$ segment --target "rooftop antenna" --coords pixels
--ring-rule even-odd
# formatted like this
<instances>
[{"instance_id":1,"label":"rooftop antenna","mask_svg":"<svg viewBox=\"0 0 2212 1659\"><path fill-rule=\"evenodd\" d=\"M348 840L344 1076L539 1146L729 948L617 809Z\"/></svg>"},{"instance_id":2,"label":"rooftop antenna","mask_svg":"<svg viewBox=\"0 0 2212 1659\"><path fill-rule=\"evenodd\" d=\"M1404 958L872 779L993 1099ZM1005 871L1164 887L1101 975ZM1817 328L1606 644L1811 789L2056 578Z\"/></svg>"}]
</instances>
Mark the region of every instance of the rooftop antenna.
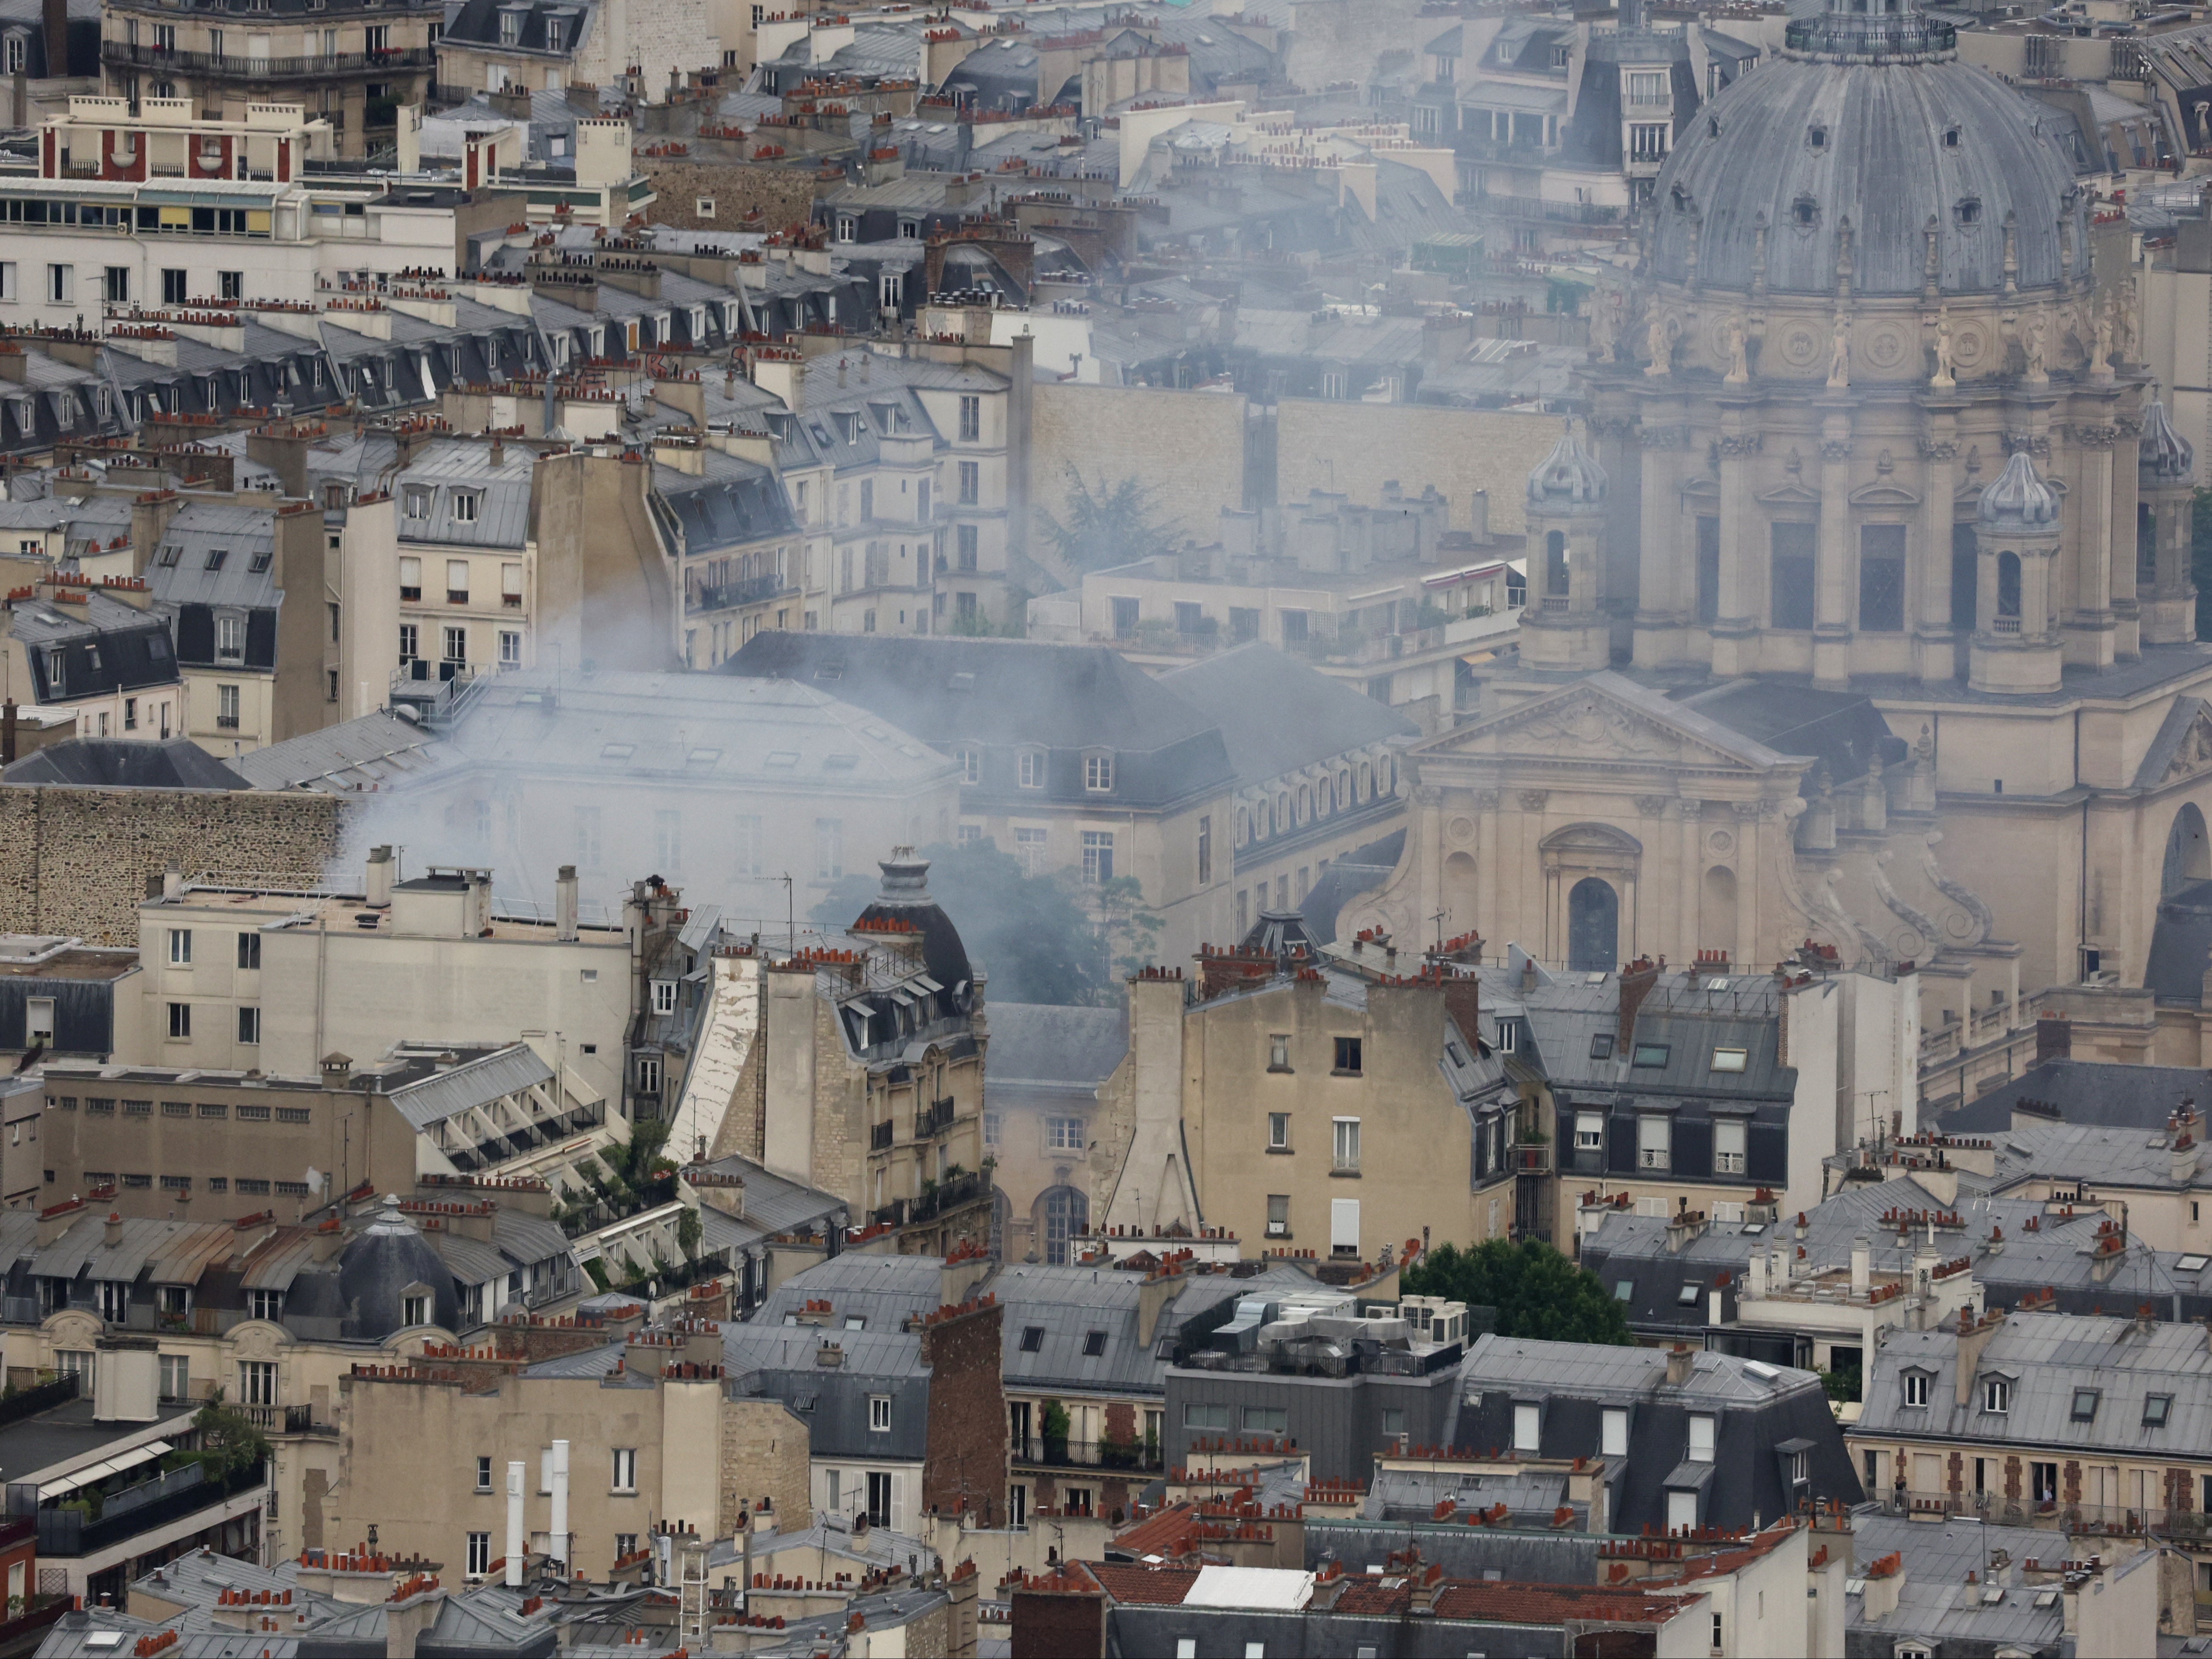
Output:
<instances>
[{"instance_id":1,"label":"rooftop antenna","mask_svg":"<svg viewBox=\"0 0 2212 1659\"><path fill-rule=\"evenodd\" d=\"M778 878L787 889L787 955L795 957L795 902L793 877L787 871Z\"/></svg>"},{"instance_id":2,"label":"rooftop antenna","mask_svg":"<svg viewBox=\"0 0 2212 1659\"><path fill-rule=\"evenodd\" d=\"M1430 918L1437 926L1437 951L1439 956L1443 955L1443 926L1448 915L1447 910L1441 909Z\"/></svg>"}]
</instances>

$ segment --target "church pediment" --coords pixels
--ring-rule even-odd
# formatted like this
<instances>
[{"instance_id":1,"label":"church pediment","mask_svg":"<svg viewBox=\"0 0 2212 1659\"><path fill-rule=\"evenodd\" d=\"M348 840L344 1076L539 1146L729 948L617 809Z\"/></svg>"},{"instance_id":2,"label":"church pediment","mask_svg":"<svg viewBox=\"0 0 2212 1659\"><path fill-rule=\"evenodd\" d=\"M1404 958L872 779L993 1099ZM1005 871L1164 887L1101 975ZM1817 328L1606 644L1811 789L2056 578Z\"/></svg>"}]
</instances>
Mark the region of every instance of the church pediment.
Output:
<instances>
[{"instance_id":1,"label":"church pediment","mask_svg":"<svg viewBox=\"0 0 2212 1659\"><path fill-rule=\"evenodd\" d=\"M1476 724L1441 734L1415 751L1426 758L1523 759L1552 763L1665 764L1759 773L1784 762L1785 757L1735 731L1608 670Z\"/></svg>"},{"instance_id":2,"label":"church pediment","mask_svg":"<svg viewBox=\"0 0 2212 1659\"><path fill-rule=\"evenodd\" d=\"M1848 498L1852 505L1877 507L1888 506L1903 507L1917 506L1923 499L1918 493L1886 480L1865 485L1851 492Z\"/></svg>"},{"instance_id":3,"label":"church pediment","mask_svg":"<svg viewBox=\"0 0 2212 1659\"><path fill-rule=\"evenodd\" d=\"M2134 784L2140 788L2153 788L2212 770L2212 706L2199 697L2187 696L2178 697L2138 768Z\"/></svg>"},{"instance_id":4,"label":"church pediment","mask_svg":"<svg viewBox=\"0 0 2212 1659\"><path fill-rule=\"evenodd\" d=\"M1680 484L1680 492L1683 496L1701 501L1717 501L1721 492L1717 480L1706 477L1697 477Z\"/></svg>"},{"instance_id":5,"label":"church pediment","mask_svg":"<svg viewBox=\"0 0 2212 1659\"><path fill-rule=\"evenodd\" d=\"M1770 506L1817 507L1822 499L1819 492L1794 480L1774 489L1756 495L1758 501Z\"/></svg>"}]
</instances>

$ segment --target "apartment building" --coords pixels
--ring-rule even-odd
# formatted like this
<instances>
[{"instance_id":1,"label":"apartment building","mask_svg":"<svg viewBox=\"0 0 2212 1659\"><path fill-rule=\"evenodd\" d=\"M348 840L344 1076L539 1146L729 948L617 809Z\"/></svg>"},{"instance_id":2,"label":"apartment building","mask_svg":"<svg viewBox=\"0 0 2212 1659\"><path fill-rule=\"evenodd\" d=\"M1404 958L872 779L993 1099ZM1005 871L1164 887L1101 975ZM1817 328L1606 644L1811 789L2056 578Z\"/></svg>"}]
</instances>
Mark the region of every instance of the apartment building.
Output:
<instances>
[{"instance_id":1,"label":"apartment building","mask_svg":"<svg viewBox=\"0 0 2212 1659\"><path fill-rule=\"evenodd\" d=\"M571 1071L562 1075L525 1043L486 1048L403 1048L374 1062L327 1055L319 1076L51 1063L45 1069L44 1132L20 1161L41 1171L37 1203L89 1193L125 1216L219 1218L274 1211L295 1221L362 1184L377 1192L411 1191L418 1182L498 1178L563 1192L586 1187L574 1164L606 1149L610 1113ZM23 1184L3 1160L11 1189Z\"/></svg>"},{"instance_id":2,"label":"apartment building","mask_svg":"<svg viewBox=\"0 0 2212 1659\"><path fill-rule=\"evenodd\" d=\"M535 665L536 564L532 490L538 456L529 447L489 441L444 441L430 444L412 455L391 487L397 504L399 671L405 677L447 681Z\"/></svg>"},{"instance_id":3,"label":"apartment building","mask_svg":"<svg viewBox=\"0 0 2212 1659\"><path fill-rule=\"evenodd\" d=\"M707 1537L729 1537L755 1510L775 1517L805 1516L810 1422L780 1399L739 1395L725 1384L723 1326L690 1321L665 1330L638 1331L530 1365L520 1359L458 1363L434 1354L380 1375L365 1367L340 1381L337 1410L343 1474L328 1499L335 1536L362 1535L374 1524L381 1544L444 1562L454 1577L480 1581L514 1550L510 1528L519 1521L529 1555L554 1557L571 1572L602 1577L632 1559L665 1522L679 1522Z\"/></svg>"},{"instance_id":4,"label":"apartment building","mask_svg":"<svg viewBox=\"0 0 2212 1659\"><path fill-rule=\"evenodd\" d=\"M1224 927L1231 874L1227 852L1234 775L1217 720L1106 648L997 640L912 639L772 632L757 635L719 671L732 677L787 679L860 705L953 758L959 773L958 834L964 839L990 839L1037 874L1064 869L1089 884L1133 877L1163 926L1158 949L1172 959Z\"/></svg>"},{"instance_id":5,"label":"apartment building","mask_svg":"<svg viewBox=\"0 0 2212 1659\"><path fill-rule=\"evenodd\" d=\"M1362 1261L1427 1227L1437 1239L1567 1238L1571 1194L1586 1191L1656 1215L1689 1210L1743 1222L1754 1205L1808 1207L1824 1196L1823 1160L1856 1138L1841 1103L1879 1090L1911 1108L1911 1048L1893 1042L1901 1012L1914 1007L1911 980L1813 971L1732 978L1714 963L1679 975L1642 962L1620 973L1553 978L1513 948L1504 966L1481 966L1482 941L1468 935L1419 952L1370 933L1317 946L1296 915L1268 915L1235 947L1202 951L1194 979L1156 969L1131 981L1130 1054L1102 1096L1091 1174L1097 1220L1149 1231L1175 1221Z\"/></svg>"},{"instance_id":6,"label":"apartment building","mask_svg":"<svg viewBox=\"0 0 2212 1659\"><path fill-rule=\"evenodd\" d=\"M273 0L249 13L183 16L161 4L131 0L104 14L100 54L106 90L137 108L152 100L184 104L211 120L246 116L274 94L295 100L327 125L331 150L347 159L364 157L394 143L399 106L424 104L434 77L435 45L444 21L440 8L420 3L313 5L307 0Z\"/></svg>"},{"instance_id":7,"label":"apartment building","mask_svg":"<svg viewBox=\"0 0 2212 1659\"><path fill-rule=\"evenodd\" d=\"M937 1255L988 1241L994 1202L983 1141L983 1076L988 1025L981 987L956 927L927 890L927 862L902 846L881 862L883 888L842 936L765 963L762 1024L713 1150L752 1156L775 1172L842 1198L880 1248Z\"/></svg>"},{"instance_id":8,"label":"apartment building","mask_svg":"<svg viewBox=\"0 0 2212 1659\"><path fill-rule=\"evenodd\" d=\"M1127 1048L1126 1011L994 1001L991 1006L991 1059L985 1078L984 1145L993 1167L994 1228L1002 1260L1064 1266L1072 1261L1074 1243L1089 1226L1091 1129L1099 1108L1098 1091L1117 1068Z\"/></svg>"},{"instance_id":9,"label":"apartment building","mask_svg":"<svg viewBox=\"0 0 2212 1659\"><path fill-rule=\"evenodd\" d=\"M2054 1534L2142 1534L2166 1540L2189 1558L2197 1589L2212 1588L2212 1550L2206 1549L2200 1521L2212 1492L2212 1460L2186 1425L2201 1406L2212 1363L2201 1328L2136 1318L2016 1311L1964 1317L1941 1329L1893 1333L1870 1364L1861 1413L1848 1435L1869 1492L1895 1512L1930 1517L1972 1513L2010 1525L2053 1528Z\"/></svg>"},{"instance_id":10,"label":"apartment building","mask_svg":"<svg viewBox=\"0 0 2212 1659\"><path fill-rule=\"evenodd\" d=\"M85 945L81 938L0 933L0 1056L13 1056L27 1066L35 1060L87 1059L104 1062L116 1051L117 1006L130 1010L134 1000L130 981L140 969L135 951Z\"/></svg>"},{"instance_id":11,"label":"apartment building","mask_svg":"<svg viewBox=\"0 0 2212 1659\"><path fill-rule=\"evenodd\" d=\"M1404 823L1397 751L1421 730L1414 720L1346 684L1316 671L1255 641L1166 672L1162 683L1218 720L1237 781L1231 842L1231 927L1241 939L1264 912L1299 908L1332 863L1399 830Z\"/></svg>"},{"instance_id":12,"label":"apartment building","mask_svg":"<svg viewBox=\"0 0 2212 1659\"><path fill-rule=\"evenodd\" d=\"M444 869L397 881L389 848L373 852L362 893L338 893L313 877L282 887L260 881L176 878L140 908L140 959L150 966L130 1052L134 1062L173 1067L316 1078L331 1054L381 1055L402 1042L478 1045L507 1034L526 1034L581 1080L581 1091L627 1107L632 1093L625 1066L627 1032L644 990L632 982L632 931L650 940L669 924L659 914L580 922L574 910L518 916L495 905L489 871Z\"/></svg>"},{"instance_id":13,"label":"apartment building","mask_svg":"<svg viewBox=\"0 0 2212 1659\"><path fill-rule=\"evenodd\" d=\"M0 680L8 699L46 711L73 711L77 736L157 741L168 738L182 727L185 696L174 644L161 617L151 613L151 593L137 578L106 578L97 586L87 579L56 574L15 590L0 605Z\"/></svg>"}]
</instances>

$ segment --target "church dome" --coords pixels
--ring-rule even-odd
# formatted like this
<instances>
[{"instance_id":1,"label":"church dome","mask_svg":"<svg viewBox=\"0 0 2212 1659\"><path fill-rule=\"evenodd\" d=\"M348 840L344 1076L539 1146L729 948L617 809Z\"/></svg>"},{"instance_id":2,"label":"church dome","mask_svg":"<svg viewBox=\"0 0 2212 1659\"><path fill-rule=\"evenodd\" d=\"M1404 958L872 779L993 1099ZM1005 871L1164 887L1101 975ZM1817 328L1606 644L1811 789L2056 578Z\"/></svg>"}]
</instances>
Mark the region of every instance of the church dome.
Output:
<instances>
[{"instance_id":1,"label":"church dome","mask_svg":"<svg viewBox=\"0 0 2212 1659\"><path fill-rule=\"evenodd\" d=\"M1979 521L1984 527L2036 532L2045 532L2056 524L2058 510L2057 496L2043 483L2027 451L2015 451L2001 476L1981 493L1978 513Z\"/></svg>"},{"instance_id":2,"label":"church dome","mask_svg":"<svg viewBox=\"0 0 2212 1659\"><path fill-rule=\"evenodd\" d=\"M1832 294L1847 234L1855 295L1919 295L1927 283L1928 231L1935 230L1937 289L1946 295L1996 294L2004 288L2008 229L2020 289L2049 289L2088 272L2087 204L2059 137L2061 118L1980 69L1958 61L1950 27L1908 10L1872 14L1833 11L1790 24L1784 53L1737 80L1688 121L1656 183L1650 269L1658 280L1747 291L1753 288L1763 227L1765 285L1775 293Z\"/></svg>"},{"instance_id":3,"label":"church dome","mask_svg":"<svg viewBox=\"0 0 2212 1659\"><path fill-rule=\"evenodd\" d=\"M2193 446L2173 428L2161 400L2153 399L2145 410L2143 429L2139 446L2140 465L2142 471L2161 480L2188 480L2193 477L2194 458Z\"/></svg>"},{"instance_id":4,"label":"church dome","mask_svg":"<svg viewBox=\"0 0 2212 1659\"><path fill-rule=\"evenodd\" d=\"M1574 432L1572 422L1568 422L1553 449L1528 476L1527 499L1533 507L1571 509L1603 500L1607 481L1603 468Z\"/></svg>"}]
</instances>

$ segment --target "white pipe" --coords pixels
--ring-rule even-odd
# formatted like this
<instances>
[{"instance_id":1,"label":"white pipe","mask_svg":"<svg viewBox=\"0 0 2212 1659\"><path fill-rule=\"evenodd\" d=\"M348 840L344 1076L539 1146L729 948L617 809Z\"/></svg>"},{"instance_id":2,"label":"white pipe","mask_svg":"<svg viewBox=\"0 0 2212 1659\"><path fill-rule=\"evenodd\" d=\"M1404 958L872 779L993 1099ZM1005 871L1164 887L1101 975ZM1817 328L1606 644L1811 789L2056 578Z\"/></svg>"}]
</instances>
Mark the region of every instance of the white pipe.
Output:
<instances>
[{"instance_id":1,"label":"white pipe","mask_svg":"<svg viewBox=\"0 0 2212 1659\"><path fill-rule=\"evenodd\" d=\"M569 1565L568 1528L568 1510L569 1441L557 1438L552 1444L551 1505L548 1552L559 1565L563 1577L567 1576Z\"/></svg>"},{"instance_id":2,"label":"white pipe","mask_svg":"<svg viewBox=\"0 0 2212 1659\"><path fill-rule=\"evenodd\" d=\"M507 1531L504 1583L512 1589L523 1586L526 1544L525 1510L525 1462L510 1461L507 1468Z\"/></svg>"}]
</instances>

